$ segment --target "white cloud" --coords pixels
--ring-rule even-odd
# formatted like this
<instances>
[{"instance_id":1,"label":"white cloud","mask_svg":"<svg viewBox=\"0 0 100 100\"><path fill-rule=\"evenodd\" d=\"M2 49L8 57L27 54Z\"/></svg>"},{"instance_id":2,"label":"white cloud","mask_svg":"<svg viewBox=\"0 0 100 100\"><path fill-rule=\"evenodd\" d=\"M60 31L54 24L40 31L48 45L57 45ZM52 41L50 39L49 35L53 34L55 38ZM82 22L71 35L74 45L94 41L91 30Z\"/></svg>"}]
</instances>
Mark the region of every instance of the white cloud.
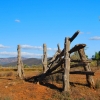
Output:
<instances>
[{"instance_id":1,"label":"white cloud","mask_svg":"<svg viewBox=\"0 0 100 100\"><path fill-rule=\"evenodd\" d=\"M91 32L87 32L87 34L91 34Z\"/></svg>"},{"instance_id":2,"label":"white cloud","mask_svg":"<svg viewBox=\"0 0 100 100\"><path fill-rule=\"evenodd\" d=\"M21 52L21 56L24 57L40 57L44 54L38 54L26 52ZM2 56L6 56L7 58L7 56L12 57L17 57L17 52L11 52L3 51L5 52L0 52L1 57Z\"/></svg>"},{"instance_id":3,"label":"white cloud","mask_svg":"<svg viewBox=\"0 0 100 100\"><path fill-rule=\"evenodd\" d=\"M94 36L96 37L91 37L90 40L100 40L100 37L98 36Z\"/></svg>"},{"instance_id":4,"label":"white cloud","mask_svg":"<svg viewBox=\"0 0 100 100\"><path fill-rule=\"evenodd\" d=\"M1 44L0 43L0 48L9 48L9 46L5 46Z\"/></svg>"},{"instance_id":5,"label":"white cloud","mask_svg":"<svg viewBox=\"0 0 100 100\"><path fill-rule=\"evenodd\" d=\"M0 52L0 55L5 56L17 56L17 52L11 52L3 51L5 52Z\"/></svg>"},{"instance_id":6,"label":"white cloud","mask_svg":"<svg viewBox=\"0 0 100 100\"><path fill-rule=\"evenodd\" d=\"M40 57L44 54L38 54L26 52L22 52L21 55L27 57Z\"/></svg>"},{"instance_id":7,"label":"white cloud","mask_svg":"<svg viewBox=\"0 0 100 100\"><path fill-rule=\"evenodd\" d=\"M25 45L21 45L22 49L34 49L39 50L43 50L43 47L41 46L37 46ZM56 51L57 49L56 48L52 49L54 48L47 48L48 51Z\"/></svg>"},{"instance_id":8,"label":"white cloud","mask_svg":"<svg viewBox=\"0 0 100 100\"><path fill-rule=\"evenodd\" d=\"M80 34L83 34L85 32L80 32Z\"/></svg>"},{"instance_id":9,"label":"white cloud","mask_svg":"<svg viewBox=\"0 0 100 100\"><path fill-rule=\"evenodd\" d=\"M80 32L80 34L91 34L91 32Z\"/></svg>"},{"instance_id":10,"label":"white cloud","mask_svg":"<svg viewBox=\"0 0 100 100\"><path fill-rule=\"evenodd\" d=\"M21 20L17 19L14 21L19 23L20 21Z\"/></svg>"},{"instance_id":11,"label":"white cloud","mask_svg":"<svg viewBox=\"0 0 100 100\"><path fill-rule=\"evenodd\" d=\"M42 50L44 49L40 46L36 46L26 45L22 45L20 46L24 49L33 49Z\"/></svg>"}]
</instances>

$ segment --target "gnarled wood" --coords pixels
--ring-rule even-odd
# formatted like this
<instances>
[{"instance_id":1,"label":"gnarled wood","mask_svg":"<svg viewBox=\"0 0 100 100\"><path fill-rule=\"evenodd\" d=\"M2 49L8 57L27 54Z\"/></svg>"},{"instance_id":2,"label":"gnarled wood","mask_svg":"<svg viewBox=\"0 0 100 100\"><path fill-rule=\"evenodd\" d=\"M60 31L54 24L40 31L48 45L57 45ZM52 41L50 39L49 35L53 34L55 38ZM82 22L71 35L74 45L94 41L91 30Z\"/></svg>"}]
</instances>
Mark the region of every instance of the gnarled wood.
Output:
<instances>
[{"instance_id":1,"label":"gnarled wood","mask_svg":"<svg viewBox=\"0 0 100 100\"><path fill-rule=\"evenodd\" d=\"M17 76L21 79L25 78L24 77L24 73L23 64L21 58L21 49L20 45L18 45L17 50L18 54L17 59L17 68L18 68L17 72Z\"/></svg>"},{"instance_id":2,"label":"gnarled wood","mask_svg":"<svg viewBox=\"0 0 100 100\"><path fill-rule=\"evenodd\" d=\"M46 44L43 44L43 57L42 61L43 67L43 72L45 73L46 72L48 68L47 67L47 48Z\"/></svg>"},{"instance_id":3,"label":"gnarled wood","mask_svg":"<svg viewBox=\"0 0 100 100\"><path fill-rule=\"evenodd\" d=\"M93 77L90 75L86 75L87 83L88 83L90 87L94 87L95 86ZM81 50L78 50L80 57L82 61L86 61L87 59L86 55L85 54L84 49L79 49ZM91 69L89 63L85 63L84 68L85 71L91 71Z\"/></svg>"},{"instance_id":4,"label":"gnarled wood","mask_svg":"<svg viewBox=\"0 0 100 100\"><path fill-rule=\"evenodd\" d=\"M72 68L83 66L86 65L84 63L80 63L78 64L74 64L69 67Z\"/></svg>"},{"instance_id":5,"label":"gnarled wood","mask_svg":"<svg viewBox=\"0 0 100 100\"><path fill-rule=\"evenodd\" d=\"M69 52L70 48L70 43L69 38L65 38L64 51L64 61L65 59L64 64L64 71L63 84L63 88L65 92L69 92L70 86L69 82L69 78L70 66L70 56Z\"/></svg>"},{"instance_id":6,"label":"gnarled wood","mask_svg":"<svg viewBox=\"0 0 100 100\"><path fill-rule=\"evenodd\" d=\"M71 60L71 62L76 62L80 63L78 62L86 63L90 63L92 62L88 60L84 61L78 60Z\"/></svg>"},{"instance_id":7,"label":"gnarled wood","mask_svg":"<svg viewBox=\"0 0 100 100\"><path fill-rule=\"evenodd\" d=\"M69 52L70 53L77 51L80 49L84 48L86 45L87 44L78 44L74 46Z\"/></svg>"},{"instance_id":8,"label":"gnarled wood","mask_svg":"<svg viewBox=\"0 0 100 100\"><path fill-rule=\"evenodd\" d=\"M90 71L71 71L70 74L77 74L90 75L94 75L94 72Z\"/></svg>"},{"instance_id":9,"label":"gnarled wood","mask_svg":"<svg viewBox=\"0 0 100 100\"><path fill-rule=\"evenodd\" d=\"M80 31L76 31L72 37L70 38L70 42L71 42L76 38Z\"/></svg>"}]
</instances>

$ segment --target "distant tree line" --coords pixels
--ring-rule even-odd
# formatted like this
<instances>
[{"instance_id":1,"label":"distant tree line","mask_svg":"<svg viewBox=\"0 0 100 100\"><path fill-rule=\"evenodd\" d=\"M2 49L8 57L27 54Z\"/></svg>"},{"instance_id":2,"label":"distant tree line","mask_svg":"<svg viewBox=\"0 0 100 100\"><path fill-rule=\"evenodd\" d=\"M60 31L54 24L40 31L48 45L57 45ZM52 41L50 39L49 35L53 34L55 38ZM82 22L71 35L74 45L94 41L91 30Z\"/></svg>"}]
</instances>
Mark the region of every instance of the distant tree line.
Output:
<instances>
[{"instance_id":1,"label":"distant tree line","mask_svg":"<svg viewBox=\"0 0 100 100\"><path fill-rule=\"evenodd\" d=\"M92 59L95 60L100 60L100 51L94 53L96 54L92 56Z\"/></svg>"},{"instance_id":2,"label":"distant tree line","mask_svg":"<svg viewBox=\"0 0 100 100\"><path fill-rule=\"evenodd\" d=\"M92 56L92 60L96 60L97 62L97 66L100 66L100 51L94 53L96 54Z\"/></svg>"}]
</instances>

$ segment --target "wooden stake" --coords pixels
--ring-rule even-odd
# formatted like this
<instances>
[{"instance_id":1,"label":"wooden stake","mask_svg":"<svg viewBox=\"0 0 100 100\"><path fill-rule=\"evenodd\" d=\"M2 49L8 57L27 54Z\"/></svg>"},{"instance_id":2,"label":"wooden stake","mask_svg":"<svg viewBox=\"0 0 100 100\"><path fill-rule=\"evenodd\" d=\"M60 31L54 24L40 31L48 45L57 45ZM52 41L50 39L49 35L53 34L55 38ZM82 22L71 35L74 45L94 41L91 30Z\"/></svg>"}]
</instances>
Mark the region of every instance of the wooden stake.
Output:
<instances>
[{"instance_id":1,"label":"wooden stake","mask_svg":"<svg viewBox=\"0 0 100 100\"><path fill-rule=\"evenodd\" d=\"M46 72L48 68L47 67L47 48L46 44L43 44L43 57L42 61L43 67L43 72L45 73Z\"/></svg>"},{"instance_id":2,"label":"wooden stake","mask_svg":"<svg viewBox=\"0 0 100 100\"><path fill-rule=\"evenodd\" d=\"M17 74L20 79L23 79L24 75L23 77L24 73L24 69L22 68L22 64L23 64L21 60L21 50L19 49L21 49L20 45L18 45L17 50L18 54L17 59L17 68L18 66Z\"/></svg>"},{"instance_id":3,"label":"wooden stake","mask_svg":"<svg viewBox=\"0 0 100 100\"><path fill-rule=\"evenodd\" d=\"M70 42L69 38L65 38L64 51L64 60L65 58L64 67L64 71L63 84L63 88L65 92L69 92L70 86L69 82L69 78L70 66L70 56L69 52L70 48Z\"/></svg>"}]
</instances>

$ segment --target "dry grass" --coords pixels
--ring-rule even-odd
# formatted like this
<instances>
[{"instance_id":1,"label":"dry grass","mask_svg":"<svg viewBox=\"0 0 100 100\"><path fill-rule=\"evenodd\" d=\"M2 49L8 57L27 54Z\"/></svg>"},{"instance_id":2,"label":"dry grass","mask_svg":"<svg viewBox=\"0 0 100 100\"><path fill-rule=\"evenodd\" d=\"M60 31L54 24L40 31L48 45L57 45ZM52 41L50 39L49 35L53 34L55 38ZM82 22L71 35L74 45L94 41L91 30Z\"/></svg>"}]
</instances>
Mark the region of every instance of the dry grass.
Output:
<instances>
[{"instance_id":1,"label":"dry grass","mask_svg":"<svg viewBox=\"0 0 100 100\"><path fill-rule=\"evenodd\" d=\"M95 83L95 87L96 89L100 89L100 79L97 79Z\"/></svg>"},{"instance_id":2,"label":"dry grass","mask_svg":"<svg viewBox=\"0 0 100 100\"><path fill-rule=\"evenodd\" d=\"M0 77L4 77L13 76L15 74L12 72L2 72L1 74L0 72Z\"/></svg>"}]
</instances>

